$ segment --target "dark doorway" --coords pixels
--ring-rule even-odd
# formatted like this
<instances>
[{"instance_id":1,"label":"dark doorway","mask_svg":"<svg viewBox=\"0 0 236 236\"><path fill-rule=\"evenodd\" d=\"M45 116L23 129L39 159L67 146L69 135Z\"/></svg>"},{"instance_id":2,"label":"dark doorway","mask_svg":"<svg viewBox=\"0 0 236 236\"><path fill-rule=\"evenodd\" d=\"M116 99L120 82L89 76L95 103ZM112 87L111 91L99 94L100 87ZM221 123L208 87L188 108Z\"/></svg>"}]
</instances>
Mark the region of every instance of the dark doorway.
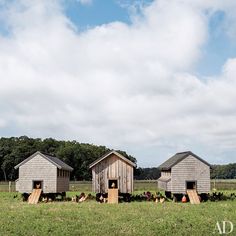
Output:
<instances>
[{"instance_id":1,"label":"dark doorway","mask_svg":"<svg viewBox=\"0 0 236 236\"><path fill-rule=\"evenodd\" d=\"M190 190L196 189L196 181L186 181L186 188L188 189L192 189Z\"/></svg>"},{"instance_id":2,"label":"dark doorway","mask_svg":"<svg viewBox=\"0 0 236 236\"><path fill-rule=\"evenodd\" d=\"M108 188L111 189L117 189L118 187L118 180L116 179L112 179L108 180Z\"/></svg>"},{"instance_id":3,"label":"dark doorway","mask_svg":"<svg viewBox=\"0 0 236 236\"><path fill-rule=\"evenodd\" d=\"M42 189L43 187L43 181L33 181L33 189Z\"/></svg>"}]
</instances>

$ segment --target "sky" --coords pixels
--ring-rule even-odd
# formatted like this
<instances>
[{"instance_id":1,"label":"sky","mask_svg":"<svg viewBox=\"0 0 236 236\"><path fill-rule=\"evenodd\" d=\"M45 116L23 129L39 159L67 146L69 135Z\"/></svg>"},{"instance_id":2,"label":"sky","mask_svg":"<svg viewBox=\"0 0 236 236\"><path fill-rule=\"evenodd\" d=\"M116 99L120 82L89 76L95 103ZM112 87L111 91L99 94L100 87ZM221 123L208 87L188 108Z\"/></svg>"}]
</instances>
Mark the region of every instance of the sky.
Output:
<instances>
[{"instance_id":1,"label":"sky","mask_svg":"<svg viewBox=\"0 0 236 236\"><path fill-rule=\"evenodd\" d=\"M138 167L155 167L176 153L190 150L212 164L220 164L236 162L236 21L236 0L230 0L102 0L0 0L0 137L23 136L45 138L50 137L61 140L76 140L80 142L104 145L110 148L123 150L137 159Z\"/></svg>"}]
</instances>

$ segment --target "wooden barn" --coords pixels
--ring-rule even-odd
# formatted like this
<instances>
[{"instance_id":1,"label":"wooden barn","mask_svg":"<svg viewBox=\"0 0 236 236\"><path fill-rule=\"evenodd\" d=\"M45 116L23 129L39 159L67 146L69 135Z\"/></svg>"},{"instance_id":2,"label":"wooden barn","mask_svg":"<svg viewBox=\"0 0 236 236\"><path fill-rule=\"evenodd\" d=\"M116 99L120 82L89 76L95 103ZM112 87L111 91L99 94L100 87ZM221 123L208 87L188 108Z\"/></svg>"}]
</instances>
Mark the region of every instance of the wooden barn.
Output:
<instances>
[{"instance_id":1,"label":"wooden barn","mask_svg":"<svg viewBox=\"0 0 236 236\"><path fill-rule=\"evenodd\" d=\"M166 194L187 194L189 190L195 190L198 194L209 193L210 191L210 164L193 153L189 151L185 152L181 152L176 154L159 166L161 172L161 176L158 180L158 188L164 190L165 190Z\"/></svg>"},{"instance_id":2,"label":"wooden barn","mask_svg":"<svg viewBox=\"0 0 236 236\"><path fill-rule=\"evenodd\" d=\"M16 181L16 190L22 193L31 193L34 189L39 188L41 189L43 193L63 193L69 190L69 186L70 172L74 169L56 157L45 154L38 151L32 155L17 165L16 164L15 169L19 169L19 177Z\"/></svg>"},{"instance_id":3,"label":"wooden barn","mask_svg":"<svg viewBox=\"0 0 236 236\"><path fill-rule=\"evenodd\" d=\"M133 190L133 170L136 164L126 158L122 155L115 151L110 151L110 152L101 157L92 163L88 166L92 169L92 188L93 192L100 193L107 193L108 189L115 188L121 193L131 193Z\"/></svg>"}]
</instances>

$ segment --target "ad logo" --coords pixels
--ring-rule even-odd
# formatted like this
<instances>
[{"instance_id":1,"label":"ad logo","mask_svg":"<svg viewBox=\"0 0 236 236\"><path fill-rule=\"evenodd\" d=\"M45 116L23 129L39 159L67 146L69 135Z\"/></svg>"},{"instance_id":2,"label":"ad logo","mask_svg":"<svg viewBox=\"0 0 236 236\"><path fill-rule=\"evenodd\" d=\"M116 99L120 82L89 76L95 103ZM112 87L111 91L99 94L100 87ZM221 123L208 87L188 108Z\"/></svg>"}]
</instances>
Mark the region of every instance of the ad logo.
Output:
<instances>
[{"instance_id":1,"label":"ad logo","mask_svg":"<svg viewBox=\"0 0 236 236\"><path fill-rule=\"evenodd\" d=\"M221 235L226 235L232 233L234 229L234 226L232 222L230 221L223 221L221 222L217 221L215 228L214 234L215 233L217 233Z\"/></svg>"}]
</instances>

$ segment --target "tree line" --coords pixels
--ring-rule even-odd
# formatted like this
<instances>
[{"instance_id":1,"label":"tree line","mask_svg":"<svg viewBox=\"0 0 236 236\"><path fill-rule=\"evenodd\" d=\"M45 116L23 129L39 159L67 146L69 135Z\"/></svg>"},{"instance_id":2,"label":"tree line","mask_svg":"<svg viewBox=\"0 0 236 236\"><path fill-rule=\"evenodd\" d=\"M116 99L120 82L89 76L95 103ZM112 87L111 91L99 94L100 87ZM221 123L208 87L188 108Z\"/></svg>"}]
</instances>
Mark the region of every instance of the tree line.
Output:
<instances>
[{"instance_id":1,"label":"tree line","mask_svg":"<svg viewBox=\"0 0 236 236\"><path fill-rule=\"evenodd\" d=\"M20 137L0 138L0 181L4 181L15 180L18 178L18 171L14 169L14 165L15 166L31 155L37 151L39 151L59 158L69 165L74 168L73 172L71 174L71 180L91 180L91 172L89 169L89 165L98 158L106 153L111 150L104 146L99 146L91 144L84 143L80 143L76 141L59 141L52 138L48 138L44 139L36 138L36 139L25 136ZM130 160L136 163L136 159L132 156L123 151L116 150L121 154Z\"/></svg>"},{"instance_id":2,"label":"tree line","mask_svg":"<svg viewBox=\"0 0 236 236\"><path fill-rule=\"evenodd\" d=\"M214 165L212 166L211 177L213 179L236 179L236 163L229 163L231 164L223 165Z\"/></svg>"},{"instance_id":3,"label":"tree line","mask_svg":"<svg viewBox=\"0 0 236 236\"><path fill-rule=\"evenodd\" d=\"M211 179L236 179L236 163L230 163L232 164L220 165L212 165L211 171L210 173ZM159 178L161 173L159 169L155 167L151 168L140 168L140 167L134 172L136 173L135 178L135 179L142 180L150 180L150 179L154 180Z\"/></svg>"},{"instance_id":4,"label":"tree line","mask_svg":"<svg viewBox=\"0 0 236 236\"><path fill-rule=\"evenodd\" d=\"M105 146L98 146L93 144L81 143L74 141L59 141L52 138L41 139L39 138L30 138L26 136L19 137L0 138L0 181L6 181L18 179L18 173L13 167L37 151L40 151L58 157L73 168L75 168L71 174L71 180L91 180L91 172L89 169L89 165L98 158L111 150ZM236 178L236 163L232 164L224 165L212 165L211 178L224 179L231 179ZM134 178L141 180L150 179L157 180L160 176L160 171L157 167L149 168L143 168L139 167L134 172ZM130 160L137 163L135 157L128 155L125 151L117 150L117 151Z\"/></svg>"}]
</instances>

